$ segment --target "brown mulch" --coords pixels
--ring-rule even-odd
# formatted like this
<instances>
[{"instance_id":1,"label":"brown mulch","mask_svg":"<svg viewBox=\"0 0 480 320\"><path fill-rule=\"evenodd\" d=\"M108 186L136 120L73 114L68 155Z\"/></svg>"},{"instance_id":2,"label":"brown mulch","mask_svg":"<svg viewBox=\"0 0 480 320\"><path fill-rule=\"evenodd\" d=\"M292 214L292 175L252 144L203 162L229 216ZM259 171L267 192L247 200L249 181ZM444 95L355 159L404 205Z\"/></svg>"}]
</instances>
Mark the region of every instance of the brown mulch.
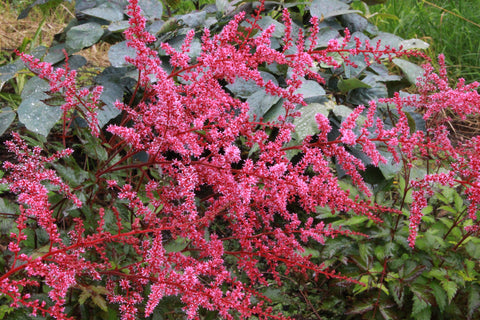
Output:
<instances>
[{"instance_id":1,"label":"brown mulch","mask_svg":"<svg viewBox=\"0 0 480 320\"><path fill-rule=\"evenodd\" d=\"M1 59L6 59L6 57L13 55L15 49L19 48L26 39L33 39L42 19L42 13L34 7L26 19L17 20L18 13L6 4L0 4L0 10L2 13L0 16L0 51L2 55ZM49 47L52 42L55 35L61 33L70 20L74 18L74 5L65 3L50 12L47 16L36 45L42 45ZM98 44L77 53L87 58L89 65L97 67L104 67L109 65L107 53L110 45L106 44ZM0 59L0 64L8 62Z\"/></svg>"}]
</instances>

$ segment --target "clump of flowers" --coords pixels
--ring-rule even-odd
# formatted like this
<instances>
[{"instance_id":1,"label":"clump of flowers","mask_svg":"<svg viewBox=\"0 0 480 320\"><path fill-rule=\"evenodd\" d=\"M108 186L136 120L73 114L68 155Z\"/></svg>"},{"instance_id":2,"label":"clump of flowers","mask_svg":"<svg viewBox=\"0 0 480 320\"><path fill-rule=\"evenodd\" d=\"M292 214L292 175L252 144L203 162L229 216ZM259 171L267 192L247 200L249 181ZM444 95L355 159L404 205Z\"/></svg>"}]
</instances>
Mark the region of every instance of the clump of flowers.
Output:
<instances>
[{"instance_id":1,"label":"clump of flowers","mask_svg":"<svg viewBox=\"0 0 480 320\"><path fill-rule=\"evenodd\" d=\"M173 71L165 71L157 52L148 46L157 39L145 30L145 20L136 0L129 0L130 28L124 33L129 46L135 49L136 56L127 60L138 69L137 91L142 96L129 102L118 101L116 105L123 113L123 119L101 131L94 116L101 87L90 91L76 88L72 73L22 55L32 70L50 82L53 91L65 86L65 123L73 110L81 110L87 119L92 135L97 136L108 146L108 158L94 173L95 183L104 195L100 205L94 205L98 192L84 203L75 196L75 191L62 181L47 164L72 154L68 148L50 157L42 156L39 148L30 149L17 134L7 147L16 155L17 163L5 163L3 167L11 172L2 182L7 183L21 205L15 233L8 248L15 254L10 269L0 277L0 293L11 298L12 305L29 307L33 314L49 314L57 319L67 319L64 308L67 292L89 284L104 285L109 303L119 304L122 320L151 315L162 299L168 296L179 296L188 319L197 319L200 308L218 311L220 318L280 318L263 305L265 298L254 289L258 285L282 284L281 274L294 272L358 282L312 262L302 247L310 241L324 243L327 238L342 236L362 237L367 236L326 224L315 218L317 207L328 207L332 213L347 212L365 216L381 224L380 214L402 213L359 197L353 198L339 186L338 179L331 165L334 158L368 200L372 192L361 176L366 165L348 151L348 147L359 147L377 166L387 161L377 149L381 144L400 162L410 165L417 157L427 155L438 160L453 159L451 171L432 174L415 183L414 202L410 218L410 246L414 246L422 209L434 183L445 185L463 184L470 201L470 217L475 221L480 196L478 167L480 163L477 140L460 147L450 145L446 126L441 124L423 131L411 132L403 107L414 106L424 113L426 120L435 119L442 110L449 108L466 115L479 112L478 84L466 85L462 82L455 88L450 88L443 71L437 76L427 64L424 78L418 84L420 94L415 98L394 97L358 107L342 124L337 138L329 140L330 122L324 115L317 115L318 134L291 145L292 133L296 130L291 120L299 116L298 107L306 104L298 91L304 78L324 81L312 68L317 63L339 66L329 53L339 53L347 64L355 66L348 56L364 54L366 63L381 63L382 59L416 54L410 51L374 46L354 38L355 48L347 49L352 37L346 29L343 41L332 40L324 50L316 49L318 18L313 18L309 46L301 33L294 43L288 10L283 12L287 27L282 50L273 50L270 41L274 26L262 30L257 23L261 8L249 19L241 12L213 37L207 28L201 39L201 54L193 61L188 54L194 33L189 33L179 52L165 43L161 46L169 55ZM283 98L284 113L271 123L249 117L249 104L233 96L224 88L238 79L252 80L269 94ZM57 191L78 207L87 206L95 213L97 228L86 228L82 218L75 218L68 234L59 234L48 193ZM50 245L46 252L33 257L20 253L27 219L35 219L48 234ZM287 66L292 70L285 87L263 80L258 67L274 63ZM388 131L375 112L378 103L395 105L399 118ZM50 302L34 300L20 290L20 286L38 286L43 282L52 288L49 294ZM131 248L137 258L124 261L114 254L117 244ZM290 150L298 150L301 156L295 162L287 155ZM141 153L148 155L145 162L128 162ZM137 172L115 179L115 172ZM170 243L179 243L179 249L167 248ZM120 209L125 208L131 215L128 220ZM251 24L239 31L242 20ZM360 126L358 119L363 113L366 119ZM252 38L254 29L261 34Z\"/></svg>"}]
</instances>

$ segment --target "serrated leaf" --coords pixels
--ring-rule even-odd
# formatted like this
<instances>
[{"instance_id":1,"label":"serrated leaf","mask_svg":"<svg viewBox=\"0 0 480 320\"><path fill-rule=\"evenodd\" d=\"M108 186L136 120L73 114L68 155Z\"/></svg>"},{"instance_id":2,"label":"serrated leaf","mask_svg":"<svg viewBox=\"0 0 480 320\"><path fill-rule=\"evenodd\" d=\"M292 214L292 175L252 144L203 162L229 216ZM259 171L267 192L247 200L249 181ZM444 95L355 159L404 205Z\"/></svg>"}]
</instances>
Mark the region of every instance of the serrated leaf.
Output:
<instances>
[{"instance_id":1,"label":"serrated leaf","mask_svg":"<svg viewBox=\"0 0 480 320\"><path fill-rule=\"evenodd\" d=\"M75 187L78 186L85 181L89 177L89 173L88 172L83 170L79 167L73 168L70 166L64 166L57 163L52 163L53 166L57 172L65 182L69 182L68 183L71 187Z\"/></svg>"},{"instance_id":2,"label":"serrated leaf","mask_svg":"<svg viewBox=\"0 0 480 320\"><path fill-rule=\"evenodd\" d=\"M475 238L471 241L469 241L466 245L465 243L465 248L470 257L476 260L480 260L480 240Z\"/></svg>"},{"instance_id":3,"label":"serrated leaf","mask_svg":"<svg viewBox=\"0 0 480 320\"><path fill-rule=\"evenodd\" d=\"M179 28L180 26L179 22L176 17L171 17L164 23L163 23L161 27L156 33L157 34L167 33L175 30Z\"/></svg>"},{"instance_id":4,"label":"serrated leaf","mask_svg":"<svg viewBox=\"0 0 480 320\"><path fill-rule=\"evenodd\" d=\"M396 303L399 307L403 307L404 293L404 287L402 283L396 279L393 281L391 281L387 283L390 293L390 294L394 299Z\"/></svg>"},{"instance_id":5,"label":"serrated leaf","mask_svg":"<svg viewBox=\"0 0 480 320\"><path fill-rule=\"evenodd\" d=\"M453 193L454 199L455 210L456 208L457 212L459 212L463 211L464 203L464 201L459 194L456 191Z\"/></svg>"},{"instance_id":6,"label":"serrated leaf","mask_svg":"<svg viewBox=\"0 0 480 320\"><path fill-rule=\"evenodd\" d=\"M474 285L469 289L468 300L468 316L471 317L474 313L480 309L480 295L479 290L480 292L480 288L478 285Z\"/></svg>"},{"instance_id":7,"label":"serrated leaf","mask_svg":"<svg viewBox=\"0 0 480 320\"><path fill-rule=\"evenodd\" d=\"M123 20L124 16L123 9L115 3L105 2L96 7L80 11L87 15L114 22L115 21L119 21Z\"/></svg>"},{"instance_id":8,"label":"serrated leaf","mask_svg":"<svg viewBox=\"0 0 480 320\"><path fill-rule=\"evenodd\" d=\"M107 160L108 156L108 154L106 150L99 143L95 141L91 141L86 144L85 145L85 151L87 155L93 159L103 161Z\"/></svg>"},{"instance_id":9,"label":"serrated leaf","mask_svg":"<svg viewBox=\"0 0 480 320\"><path fill-rule=\"evenodd\" d=\"M368 264L369 260L370 260L369 258L371 255L371 248L367 243L362 242L358 243L358 245L360 258Z\"/></svg>"},{"instance_id":10,"label":"serrated leaf","mask_svg":"<svg viewBox=\"0 0 480 320\"><path fill-rule=\"evenodd\" d=\"M284 298L280 289L272 288L273 287L268 287L262 294L273 302L280 302L284 300Z\"/></svg>"},{"instance_id":11,"label":"serrated leaf","mask_svg":"<svg viewBox=\"0 0 480 320\"><path fill-rule=\"evenodd\" d=\"M417 315L421 313L421 312L429 307L429 305L424 299L420 298L416 295L414 295L413 298L412 315Z\"/></svg>"},{"instance_id":12,"label":"serrated leaf","mask_svg":"<svg viewBox=\"0 0 480 320\"><path fill-rule=\"evenodd\" d=\"M441 281L441 285L446 292L447 294L448 299L448 303L450 303L454 297L458 289L458 287L456 283L452 281L446 280L448 279L444 279Z\"/></svg>"},{"instance_id":13,"label":"serrated leaf","mask_svg":"<svg viewBox=\"0 0 480 320\"><path fill-rule=\"evenodd\" d=\"M304 252L301 253L302 256L310 256L310 255L315 258L321 257L320 256L320 252L318 250L310 248L304 248Z\"/></svg>"},{"instance_id":14,"label":"serrated leaf","mask_svg":"<svg viewBox=\"0 0 480 320\"><path fill-rule=\"evenodd\" d=\"M89 47L97 43L104 33L104 31L101 25L97 23L93 22L87 22L87 23L72 27L66 34L66 46L68 50L78 51L84 48Z\"/></svg>"},{"instance_id":15,"label":"serrated leaf","mask_svg":"<svg viewBox=\"0 0 480 320\"><path fill-rule=\"evenodd\" d=\"M368 311L373 310L375 304L370 301L366 301L368 302L359 302L355 303L353 307L346 312L346 314L363 314L367 312Z\"/></svg>"},{"instance_id":16,"label":"serrated leaf","mask_svg":"<svg viewBox=\"0 0 480 320\"><path fill-rule=\"evenodd\" d=\"M88 298L92 296L91 295L90 291L87 290L82 288L82 291L78 299L79 304L82 305L83 305Z\"/></svg>"},{"instance_id":17,"label":"serrated leaf","mask_svg":"<svg viewBox=\"0 0 480 320\"><path fill-rule=\"evenodd\" d=\"M415 64L405 60L396 58L391 61L395 64L400 68L405 75L407 79L410 83L415 84L418 78L422 76L424 72L423 68Z\"/></svg>"},{"instance_id":18,"label":"serrated leaf","mask_svg":"<svg viewBox=\"0 0 480 320\"><path fill-rule=\"evenodd\" d=\"M447 306L447 295L444 289L436 282L435 281L431 281L430 283L430 287L432 290L433 295L439 308L442 312L444 311L446 306Z\"/></svg>"},{"instance_id":19,"label":"serrated leaf","mask_svg":"<svg viewBox=\"0 0 480 320\"><path fill-rule=\"evenodd\" d=\"M104 299L101 295L95 294L91 296L92 301L101 309L104 311L107 311L108 309L107 304L105 298Z\"/></svg>"}]
</instances>

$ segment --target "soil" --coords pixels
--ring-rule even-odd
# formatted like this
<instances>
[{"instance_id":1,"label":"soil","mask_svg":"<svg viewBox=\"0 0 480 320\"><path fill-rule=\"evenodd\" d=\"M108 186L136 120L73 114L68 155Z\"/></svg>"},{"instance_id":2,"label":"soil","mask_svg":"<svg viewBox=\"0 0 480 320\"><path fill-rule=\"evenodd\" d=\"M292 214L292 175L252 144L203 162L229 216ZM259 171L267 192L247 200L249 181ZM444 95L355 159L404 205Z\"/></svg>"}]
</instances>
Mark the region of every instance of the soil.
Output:
<instances>
[{"instance_id":1,"label":"soil","mask_svg":"<svg viewBox=\"0 0 480 320\"><path fill-rule=\"evenodd\" d=\"M0 9L3 13L0 16L0 65L7 63L14 55L14 50L20 48L25 41L31 41L34 37L38 29L43 16L42 12L36 8L32 9L27 18L23 19L17 19L18 15L21 10L16 10L7 4L0 4ZM48 48L51 44L55 35L61 33L70 20L75 18L74 11L74 4L66 2L64 4L60 4L56 9L52 9L46 16L46 20L41 29L40 35L35 46L39 45L43 45ZM109 44L102 44L80 51L79 54L87 58L91 66L100 67L104 67L109 65L107 52L109 48Z\"/></svg>"}]
</instances>

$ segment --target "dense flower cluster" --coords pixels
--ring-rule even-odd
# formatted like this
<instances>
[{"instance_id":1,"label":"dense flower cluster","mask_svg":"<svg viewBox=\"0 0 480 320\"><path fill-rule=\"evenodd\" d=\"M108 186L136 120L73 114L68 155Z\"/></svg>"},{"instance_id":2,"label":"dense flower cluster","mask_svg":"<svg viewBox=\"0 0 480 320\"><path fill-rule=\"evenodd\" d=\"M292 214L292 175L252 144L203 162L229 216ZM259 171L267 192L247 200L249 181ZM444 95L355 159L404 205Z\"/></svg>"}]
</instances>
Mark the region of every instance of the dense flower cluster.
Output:
<instances>
[{"instance_id":1,"label":"dense flower cluster","mask_svg":"<svg viewBox=\"0 0 480 320\"><path fill-rule=\"evenodd\" d=\"M350 49L351 37L347 29L343 41L332 40L324 50L315 49L318 19L311 20L313 26L309 41L300 33L294 43L288 10L283 12L286 29L282 51L272 49L270 41L275 26L264 29L255 37L250 36L258 26L259 11L250 18L240 13L218 34L211 36L208 28L203 33L200 56L193 61L188 54L194 33L188 33L180 52L165 43L161 47L169 56L173 71L166 72L157 53L148 46L156 39L145 30L145 21L136 0L129 0L130 27L125 33L129 46L135 49L136 56L127 60L139 70L138 88L142 88L142 96L138 103L116 102L126 117L119 123L109 125L105 130L114 136L109 145L123 147L122 159L109 162L95 173L96 182L118 201L123 201L134 216L132 221L125 221L115 204L98 209L98 228L86 231L81 219L75 219L75 225L66 238L59 234L48 198L48 189L42 182L47 181L78 206L83 205L46 164L72 153L69 148L48 158L40 155L41 149L30 150L17 134L7 147L17 155L18 164L5 163L3 167L12 173L3 181L18 195L21 211L9 250L15 254L11 269L0 277L0 293L10 296L15 306L21 305L31 308L33 313L48 313L58 319L66 319L63 310L67 291L79 285L82 277L105 285L109 302L119 304L123 319L134 319L140 314L148 317L165 296L179 296L188 319L198 318L199 309L217 310L222 318L277 318L256 299L263 297L253 289L258 284L269 285L272 280L281 285L281 272L311 273L356 282L312 262L302 246L311 241L324 242L326 238L339 236L367 236L329 225L315 218L317 207L328 207L332 213L347 212L366 216L380 223L379 213L402 213L367 200L372 192L361 176L366 165L348 151L348 147L357 147L367 155L376 166L387 161L377 149L381 145L392 154L394 161L410 165L417 157L427 155L439 160L447 158L455 160L450 171L432 174L414 183L415 190L410 220L410 246L414 245L423 207L434 183L452 186L460 183L467 190L470 217L475 221L480 197L478 139L459 148L449 143L447 127L437 121L437 114L447 107L464 116L479 112L478 84L466 85L462 82L454 89L449 87L445 74L435 75L431 66L426 66L418 97L384 99L355 109L341 125L338 137L329 140L330 122L324 115L317 115L318 133L292 145L292 133L296 130L291 120L299 115L298 106L306 104L298 90L304 77L324 81L312 66L319 64L339 66L328 53L338 52L347 64L354 65L349 56L364 55L367 63L380 63L382 59L414 53L353 40L354 48ZM63 89L65 118L73 108L81 108L89 121L93 136L98 134L95 114L101 89L76 90L74 71L57 69L22 55L31 68L50 82L52 91ZM281 97L285 111L275 122L264 122L249 115L249 105L227 92L223 83L231 84L239 79L251 80L271 95ZM48 250L35 258L20 254L27 219L36 219L39 226L47 231L51 241ZM291 71L284 87L262 78L258 67L273 63L288 66ZM49 294L54 306L47 306L18 291L19 286L40 285L39 277L53 289ZM413 105L424 113L425 119L437 124L426 132L411 132L404 107ZM331 164L334 158L365 197L352 198L340 185ZM396 123L388 131L376 114L377 104L394 104L399 115ZM109 252L115 243L131 247L139 258L126 264L114 263ZM108 174L132 169L142 171L142 180L114 180ZM126 160L143 152L149 157L145 162L125 164ZM106 211L113 212L116 229L105 224ZM166 249L166 243L183 242L180 250ZM295 163L287 154L293 149L301 155ZM242 145L256 152L254 156L243 155ZM241 32L238 27L243 20L250 24ZM153 168L158 177L145 173ZM15 281L21 271L27 277ZM364 122L357 121L362 114L365 118ZM90 262L86 257L98 257Z\"/></svg>"}]
</instances>

